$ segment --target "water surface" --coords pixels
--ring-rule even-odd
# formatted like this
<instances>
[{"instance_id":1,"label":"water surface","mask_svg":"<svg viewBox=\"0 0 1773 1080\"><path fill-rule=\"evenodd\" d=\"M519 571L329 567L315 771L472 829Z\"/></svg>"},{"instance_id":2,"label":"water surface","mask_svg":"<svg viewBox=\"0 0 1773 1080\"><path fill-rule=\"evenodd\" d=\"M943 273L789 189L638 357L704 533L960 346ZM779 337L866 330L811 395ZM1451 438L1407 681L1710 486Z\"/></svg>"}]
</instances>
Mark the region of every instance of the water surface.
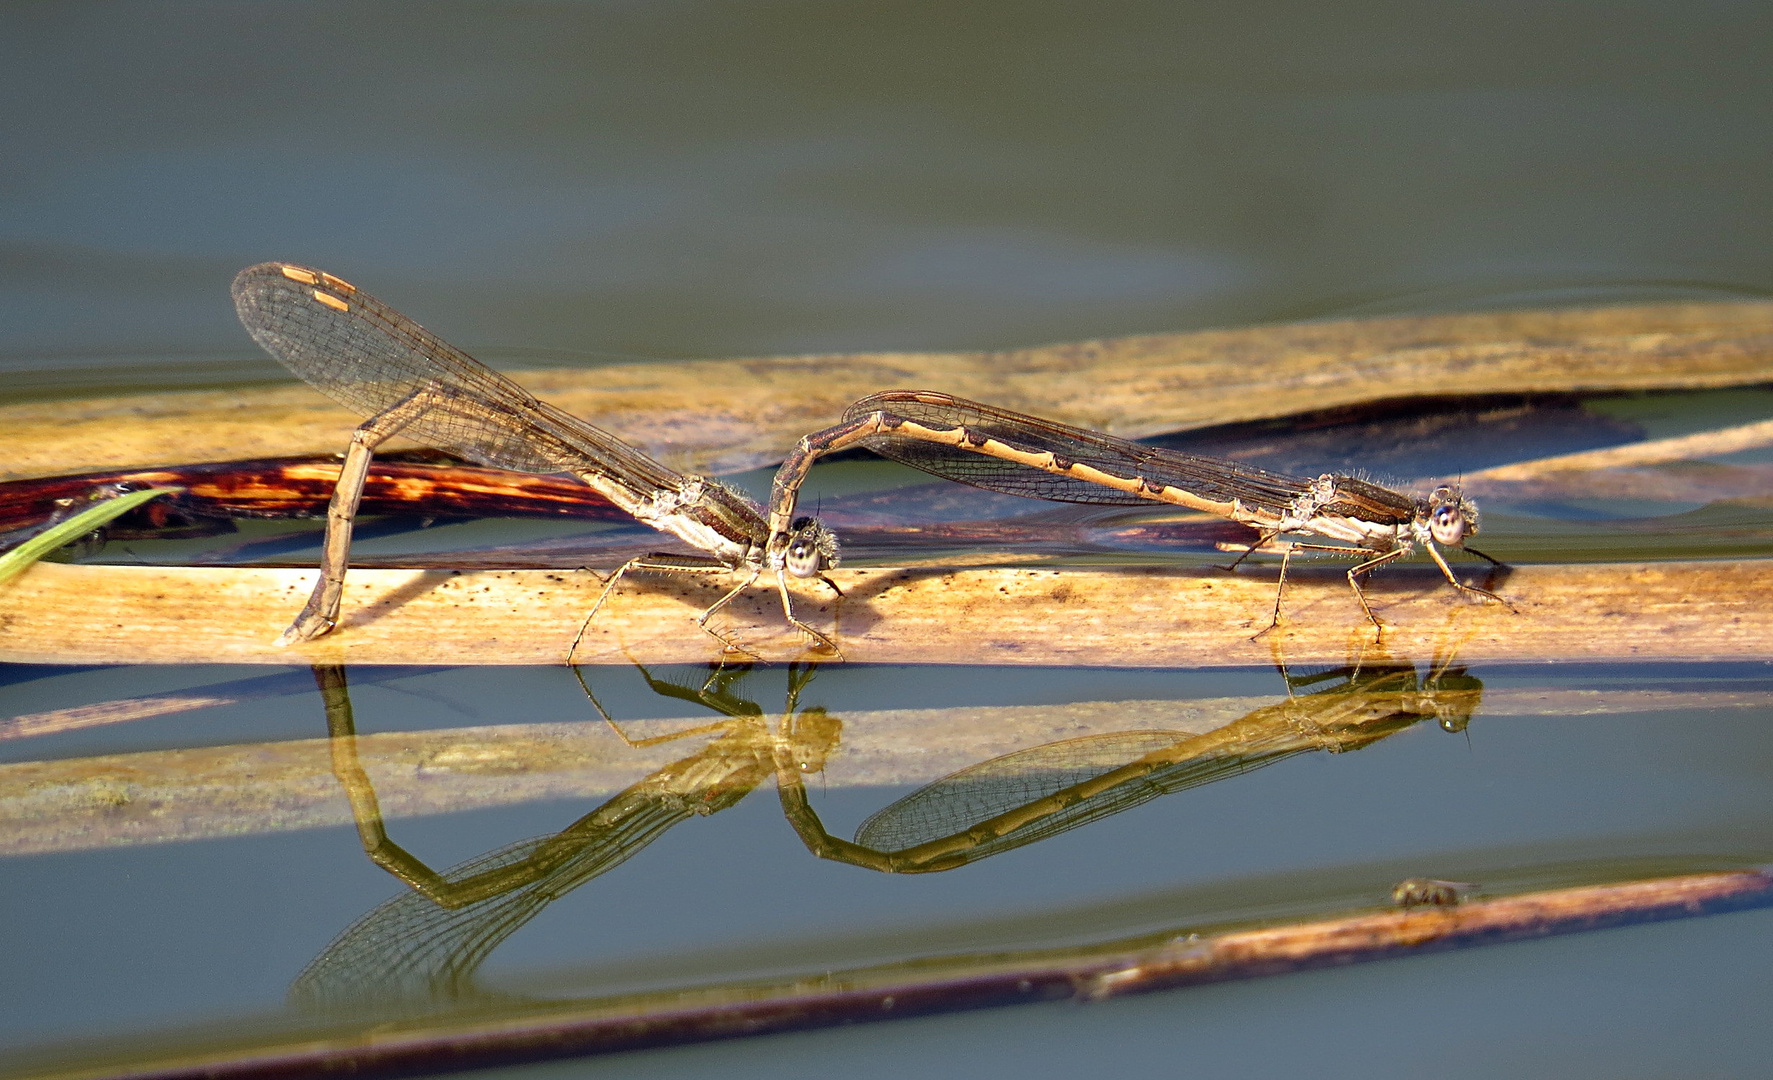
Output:
<instances>
[{"instance_id":1,"label":"water surface","mask_svg":"<svg viewBox=\"0 0 1773 1080\"><path fill-rule=\"evenodd\" d=\"M273 257L320 266L361 284L486 360L508 366L846 350L982 348L1319 316L1653 299L1763 297L1773 285L1773 84L1769 15L1754 5L1435 6L923 4L627 5L15 6L0 16L0 401L286 379L234 323L225 286L238 268ZM1525 716L1497 705L1518 689L1767 693L1766 665L1574 666L1472 667L1485 698L1462 733L1420 721L1352 754L1309 753L1164 797L950 871L898 876L813 858L783 817L770 776L730 807L686 818L534 913L449 992L375 1007L471 1013L514 997L566 998L988 950L1084 943L1160 929L1378 905L1397 878L1425 873L1507 890L1768 862L1769 714L1764 706ZM529 1068L526 1074L1021 1075L1128 1069L1264 1076L1755 1075L1767 1052L1767 915L1750 913L1069 1008L1033 1007ZM289 999L291 985L343 930L406 887L367 859L337 797L332 824L11 855L0 875L0 1040L17 1072L113 1038L149 1048L212 1033L303 1030L326 1010ZM1221 446L1289 469L1363 467L1400 480L1480 468L1502 449L1533 457L1767 417L1765 390L1542 402L1511 420L1463 415L1428 439L1376 419L1314 432L1220 431ZM0 717L282 675L238 704L0 744L9 763L321 738L327 714L304 668L0 668ZM924 668L824 664L797 702L833 716L922 708L969 710L1138 702L1074 736L1166 727L1202 699L1285 700L1282 671ZM1762 556L1770 549L1766 504L1568 502L1486 505L1486 551L1517 561ZM350 672L359 732L603 722L564 668ZM600 803L589 794L390 819L394 840L437 869L564 828ZM839 837L919 786L871 783L846 755L872 729L852 721L809 784L813 807ZM820 471L811 494L855 515L938 513L933 493L896 467L842 461ZM578 536L570 527L387 519L361 551L384 556ZM723 715L659 691L635 668L587 671L598 704L643 735ZM148 541L87 556L153 561L231 553L269 561L312 559L318 533L301 523L216 541ZM775 724L791 675L759 667L728 688ZM631 752L627 783L697 754L716 734ZM1056 562L1165 560L1174 554L1110 545L1036 552ZM859 550L858 558L960 558L989 552ZM964 498L945 511L966 519L1022 512ZM673 668L651 674L697 688L710 672Z\"/></svg>"}]
</instances>

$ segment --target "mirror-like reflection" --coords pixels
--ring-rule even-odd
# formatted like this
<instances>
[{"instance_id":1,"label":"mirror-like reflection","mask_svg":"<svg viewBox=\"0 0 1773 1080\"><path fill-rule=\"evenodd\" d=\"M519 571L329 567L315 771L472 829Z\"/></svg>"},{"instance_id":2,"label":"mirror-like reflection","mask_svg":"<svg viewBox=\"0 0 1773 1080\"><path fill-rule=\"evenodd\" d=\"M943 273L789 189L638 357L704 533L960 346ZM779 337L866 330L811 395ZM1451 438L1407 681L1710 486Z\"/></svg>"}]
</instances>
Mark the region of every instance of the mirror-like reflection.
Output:
<instances>
[{"instance_id":1,"label":"mirror-like reflection","mask_svg":"<svg viewBox=\"0 0 1773 1080\"><path fill-rule=\"evenodd\" d=\"M697 751L648 775L554 835L527 839L493 850L442 872L435 872L388 837L371 781L356 758L354 716L342 667L317 667L314 671L326 705L334 770L347 793L366 854L412 889L380 906L351 926L295 980L290 994L294 1004L331 1007L353 1002L455 998L474 993L473 974L493 950L550 902L621 864L678 823L718 812L739 802L779 767L778 738L759 704L737 696L734 686L751 668L742 665L718 668L702 688L691 690L641 672L655 692L700 703L729 719L654 739L624 742L637 745L719 731L719 735ZM794 727L798 767L815 772L837 741L841 723L811 708ZM792 667L783 726L798 712L798 697L816 667Z\"/></svg>"},{"instance_id":2,"label":"mirror-like reflection","mask_svg":"<svg viewBox=\"0 0 1773 1080\"><path fill-rule=\"evenodd\" d=\"M1280 665L1289 693L1285 699L1206 734L1153 731L1109 733L1050 743L984 761L926 786L868 817L850 842L830 835L812 807L799 773L789 767L778 768L778 786L784 812L810 850L821 857L894 874L948 870L1041 840L1132 808L1158 797L1240 775L1298 754L1321 749L1335 754L1365 747L1428 718L1450 731L1463 731L1482 701L1482 681L1438 658L1425 676L1413 664L1379 659L1306 675L1293 675ZM1317 683L1328 683L1302 695L1294 691Z\"/></svg>"},{"instance_id":3,"label":"mirror-like reflection","mask_svg":"<svg viewBox=\"0 0 1773 1080\"><path fill-rule=\"evenodd\" d=\"M773 774L784 814L810 852L820 857L892 874L951 870L1123 812L1157 797L1236 776L1304 752L1357 750L1431 718L1448 731L1462 731L1482 702L1482 682L1442 657L1420 672L1415 664L1379 655L1326 671L1294 675L1276 658L1288 695L1210 732L1124 731L1049 742L991 758L924 786L867 818L851 842L829 834L809 798L804 778L821 771L839 743L844 723L821 706L801 704L818 665L790 666L786 702L775 722L740 690L753 665L718 666L700 687L684 686L639 669L653 692L704 706L724 719L652 738L631 739L584 686L599 714L633 748L708 734L701 748L649 774L555 834L518 841L437 872L389 838L370 776L357 759L355 724L344 668L318 666L314 672L326 705L333 770L348 796L365 853L410 888L353 923L297 977L289 993L298 1007L330 1011L374 1001L378 1009L409 1009L485 995L474 975L496 948L553 901L618 866L678 824L732 807Z\"/></svg>"}]
</instances>

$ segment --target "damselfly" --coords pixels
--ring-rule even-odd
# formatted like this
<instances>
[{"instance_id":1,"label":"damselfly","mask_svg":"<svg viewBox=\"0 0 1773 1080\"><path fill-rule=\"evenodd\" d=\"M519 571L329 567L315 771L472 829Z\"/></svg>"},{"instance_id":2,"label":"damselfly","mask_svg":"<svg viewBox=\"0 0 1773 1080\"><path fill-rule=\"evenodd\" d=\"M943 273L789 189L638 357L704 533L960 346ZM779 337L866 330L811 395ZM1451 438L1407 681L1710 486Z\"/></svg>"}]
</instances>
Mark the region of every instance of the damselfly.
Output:
<instances>
[{"instance_id":1,"label":"damselfly","mask_svg":"<svg viewBox=\"0 0 1773 1080\"><path fill-rule=\"evenodd\" d=\"M744 574L744 579L699 616L698 625L730 646L706 621L762 575L770 534L762 508L740 492L712 478L677 473L597 427L546 404L385 304L330 274L284 263L266 263L242 270L231 288L239 317L256 342L315 388L368 420L353 432L328 510L320 577L303 611L279 639L280 644L309 640L330 632L338 619L352 528L374 447L400 433L482 465L522 472L571 474L644 524L676 537L709 555L653 554L630 560L612 574L591 611L593 615L628 571ZM829 638L795 618L785 575L825 580L822 570L838 562L837 541L817 520L804 516L788 524L773 568L786 619L822 645L835 650Z\"/></svg>"},{"instance_id":2,"label":"damselfly","mask_svg":"<svg viewBox=\"0 0 1773 1080\"><path fill-rule=\"evenodd\" d=\"M855 445L935 475L999 492L1058 501L1121 505L1169 502L1251 526L1259 536L1231 566L1287 534L1314 534L1343 544L1285 543L1271 629L1278 622L1288 563L1295 550L1326 551L1363 560L1346 575L1362 610L1376 627L1381 625L1361 587L1362 576L1423 546L1456 590L1506 604L1492 592L1459 582L1437 545L1464 549L1498 566L1498 561L1464 544L1478 529L1477 510L1456 485L1442 485L1425 497L1414 497L1338 473L1306 478L1284 475L1237 462L1167 450L935 392L889 391L862 398L847 408L840 423L805 437L777 472L771 498L771 558L782 558L790 549L799 489L816 458Z\"/></svg>"}]
</instances>

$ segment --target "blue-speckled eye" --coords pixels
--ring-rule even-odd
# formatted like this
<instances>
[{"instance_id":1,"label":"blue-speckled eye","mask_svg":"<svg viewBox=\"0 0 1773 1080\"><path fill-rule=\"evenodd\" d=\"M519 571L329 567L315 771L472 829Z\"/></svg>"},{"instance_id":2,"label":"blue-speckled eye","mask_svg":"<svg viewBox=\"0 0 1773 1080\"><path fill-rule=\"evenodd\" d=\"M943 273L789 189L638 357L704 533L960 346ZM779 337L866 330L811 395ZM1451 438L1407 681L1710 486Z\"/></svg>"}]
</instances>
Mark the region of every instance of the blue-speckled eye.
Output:
<instances>
[{"instance_id":1,"label":"blue-speckled eye","mask_svg":"<svg viewBox=\"0 0 1773 1080\"><path fill-rule=\"evenodd\" d=\"M1433 511L1430 518L1430 531L1435 541L1445 546L1457 546L1464 541L1466 533L1466 521L1464 515L1456 505L1441 505Z\"/></svg>"},{"instance_id":2,"label":"blue-speckled eye","mask_svg":"<svg viewBox=\"0 0 1773 1080\"><path fill-rule=\"evenodd\" d=\"M819 575L824 569L837 565L837 541L819 521L809 517L804 517L794 521L791 527L791 537L785 553L785 566L795 577L808 578Z\"/></svg>"}]
</instances>

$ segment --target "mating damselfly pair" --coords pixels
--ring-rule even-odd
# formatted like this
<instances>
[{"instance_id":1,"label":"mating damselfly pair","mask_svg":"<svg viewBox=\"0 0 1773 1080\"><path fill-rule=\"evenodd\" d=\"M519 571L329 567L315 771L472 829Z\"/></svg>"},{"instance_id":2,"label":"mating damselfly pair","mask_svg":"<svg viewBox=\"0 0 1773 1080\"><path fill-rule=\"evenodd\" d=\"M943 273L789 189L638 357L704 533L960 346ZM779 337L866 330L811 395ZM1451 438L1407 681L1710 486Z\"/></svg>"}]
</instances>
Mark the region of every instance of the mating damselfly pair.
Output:
<instances>
[{"instance_id":1,"label":"mating damselfly pair","mask_svg":"<svg viewBox=\"0 0 1773 1080\"><path fill-rule=\"evenodd\" d=\"M937 392L896 390L869 395L850 406L837 424L803 438L776 474L768 510L714 478L676 472L592 424L547 404L355 286L318 270L273 261L248 268L232 284L237 314L257 343L315 388L367 419L353 434L329 508L320 575L305 607L278 641L287 645L331 632L339 617L353 521L375 447L402 434L478 464L523 472L571 474L647 526L676 537L706 555L654 554L632 559L611 573L585 624L630 571L738 575L739 582L699 616L697 624L732 648L708 623L711 617L766 573L772 575L787 621L833 653L837 643L795 615L788 578L815 579L838 592L824 572L840 559L837 537L816 518L797 514L798 493L814 461L855 445L929 473L990 490L1055 501L1112 505L1173 504L1248 525L1259 534L1232 567L1256 550L1279 548L1283 555L1271 626L1278 623L1288 563L1294 550L1329 552L1360 560L1346 577L1367 620L1380 626L1360 584L1365 575L1422 547L1458 591L1505 604L1496 594L1459 581L1440 548L1471 550L1465 541L1478 530L1477 510L1454 484L1418 498L1340 473L1298 478L1231 461L1154 447ZM1342 542L1333 545L1281 539L1296 534Z\"/></svg>"}]
</instances>

